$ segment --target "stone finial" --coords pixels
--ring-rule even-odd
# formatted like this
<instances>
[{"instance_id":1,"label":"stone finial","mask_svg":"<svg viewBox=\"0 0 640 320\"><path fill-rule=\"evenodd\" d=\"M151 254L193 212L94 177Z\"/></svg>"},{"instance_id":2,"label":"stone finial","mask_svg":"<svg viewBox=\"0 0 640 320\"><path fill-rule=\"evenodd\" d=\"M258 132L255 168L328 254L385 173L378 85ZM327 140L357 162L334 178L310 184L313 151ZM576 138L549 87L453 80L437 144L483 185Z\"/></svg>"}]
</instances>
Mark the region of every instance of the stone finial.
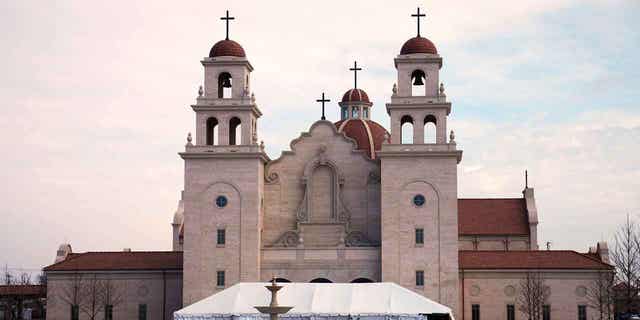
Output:
<instances>
[{"instance_id":1,"label":"stone finial","mask_svg":"<svg viewBox=\"0 0 640 320\"><path fill-rule=\"evenodd\" d=\"M395 82L393 85L392 92L394 96L397 95L398 90L397 85Z\"/></svg>"},{"instance_id":2,"label":"stone finial","mask_svg":"<svg viewBox=\"0 0 640 320\"><path fill-rule=\"evenodd\" d=\"M383 139L383 144L389 144L390 142L390 136L388 132L385 132Z\"/></svg>"},{"instance_id":3,"label":"stone finial","mask_svg":"<svg viewBox=\"0 0 640 320\"><path fill-rule=\"evenodd\" d=\"M456 143L455 140L455 134L453 130L451 130L450 133L449 137L449 141L451 144L455 144Z\"/></svg>"},{"instance_id":4,"label":"stone finial","mask_svg":"<svg viewBox=\"0 0 640 320\"><path fill-rule=\"evenodd\" d=\"M186 146L193 146L192 141L192 135L190 131L187 136L187 142Z\"/></svg>"},{"instance_id":5,"label":"stone finial","mask_svg":"<svg viewBox=\"0 0 640 320\"><path fill-rule=\"evenodd\" d=\"M242 96L244 97L248 97L249 95L249 90L248 86L246 86L243 88L243 92Z\"/></svg>"},{"instance_id":6,"label":"stone finial","mask_svg":"<svg viewBox=\"0 0 640 320\"><path fill-rule=\"evenodd\" d=\"M260 149L263 150L264 150L265 146L264 142L262 139L260 142Z\"/></svg>"},{"instance_id":7,"label":"stone finial","mask_svg":"<svg viewBox=\"0 0 640 320\"><path fill-rule=\"evenodd\" d=\"M444 95L445 90L443 82L441 82L440 85L439 89L440 95Z\"/></svg>"},{"instance_id":8,"label":"stone finial","mask_svg":"<svg viewBox=\"0 0 640 320\"><path fill-rule=\"evenodd\" d=\"M253 93L251 93L251 101L254 102L255 102L256 98L255 99L255 94Z\"/></svg>"},{"instance_id":9,"label":"stone finial","mask_svg":"<svg viewBox=\"0 0 640 320\"><path fill-rule=\"evenodd\" d=\"M202 97L204 93L203 87L204 86L200 85L198 91L198 97Z\"/></svg>"}]
</instances>

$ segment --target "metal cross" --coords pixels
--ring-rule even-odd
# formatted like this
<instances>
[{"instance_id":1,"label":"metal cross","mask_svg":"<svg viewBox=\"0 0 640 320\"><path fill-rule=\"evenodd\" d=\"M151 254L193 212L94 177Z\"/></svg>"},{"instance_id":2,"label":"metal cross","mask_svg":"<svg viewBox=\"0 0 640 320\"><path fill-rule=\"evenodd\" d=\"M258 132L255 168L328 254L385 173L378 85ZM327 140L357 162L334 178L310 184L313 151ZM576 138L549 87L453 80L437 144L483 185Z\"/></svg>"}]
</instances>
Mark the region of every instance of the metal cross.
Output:
<instances>
[{"instance_id":1,"label":"metal cross","mask_svg":"<svg viewBox=\"0 0 640 320\"><path fill-rule=\"evenodd\" d=\"M317 99L316 102L321 102L322 104L322 113L321 120L326 120L325 113L325 102L330 102L330 100L329 99L325 99L325 94L323 91L322 95L322 99Z\"/></svg>"},{"instance_id":2,"label":"metal cross","mask_svg":"<svg viewBox=\"0 0 640 320\"><path fill-rule=\"evenodd\" d=\"M219 19L227 21L226 22L226 40L229 40L229 20L234 20L235 18L236 17L231 17L229 16L229 12L230 11L226 10L226 16Z\"/></svg>"},{"instance_id":3,"label":"metal cross","mask_svg":"<svg viewBox=\"0 0 640 320\"><path fill-rule=\"evenodd\" d=\"M417 12L418 13L410 15L413 17L416 17L417 21L417 36L420 37L420 18L422 17L426 17L426 14L423 13L423 14L420 13L420 9L418 6L417 11Z\"/></svg>"},{"instance_id":4,"label":"metal cross","mask_svg":"<svg viewBox=\"0 0 640 320\"><path fill-rule=\"evenodd\" d=\"M358 62L354 61L354 67L349 69L349 70L354 71L354 88L357 88L357 71L361 71L362 69L363 68L358 68L357 63Z\"/></svg>"}]
</instances>

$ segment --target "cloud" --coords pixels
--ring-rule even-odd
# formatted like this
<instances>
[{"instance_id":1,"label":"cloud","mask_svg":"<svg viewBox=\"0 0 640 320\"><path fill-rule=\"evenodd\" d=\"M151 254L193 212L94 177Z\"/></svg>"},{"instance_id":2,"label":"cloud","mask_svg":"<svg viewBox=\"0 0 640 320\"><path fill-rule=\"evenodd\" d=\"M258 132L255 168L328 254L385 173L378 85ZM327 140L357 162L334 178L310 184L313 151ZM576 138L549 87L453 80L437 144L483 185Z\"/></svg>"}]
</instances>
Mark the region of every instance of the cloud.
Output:
<instances>
[{"instance_id":1,"label":"cloud","mask_svg":"<svg viewBox=\"0 0 640 320\"><path fill-rule=\"evenodd\" d=\"M393 59L404 41L415 34L415 25L409 15L417 3L376 1L277 2L233 1L221 6L217 2L201 1L179 6L167 1L59 2L6 1L0 4L0 27L6 31L0 47L0 144L6 151L0 159L0 186L4 223L10 228L0 236L0 262L34 268L51 263L57 244L68 239L77 251L133 249L161 250L170 248L170 223L183 181L183 163L176 153L183 149L187 132L194 131L194 117L190 108L203 75L199 61L225 32L218 18L227 8L238 18L231 25L231 37L242 43L255 69L251 82L264 116L259 121L260 139L264 139L271 157L276 157L320 115L315 100L324 90L332 101L327 110L330 119L338 118L337 101L353 83L348 68L356 59L365 69L358 81L374 102L372 118L389 127L385 109L395 77ZM592 241L603 211L617 214L638 207L637 184L637 89L639 68L633 68L638 45L637 17L621 14L625 2L542 1L454 1L422 3L428 15L423 32L436 43L446 62L441 72L454 106L451 123L465 152L460 177L461 195L518 196L523 168L529 168L538 196L543 222L542 237L579 250ZM558 231L581 213L574 241Z\"/></svg>"}]
</instances>

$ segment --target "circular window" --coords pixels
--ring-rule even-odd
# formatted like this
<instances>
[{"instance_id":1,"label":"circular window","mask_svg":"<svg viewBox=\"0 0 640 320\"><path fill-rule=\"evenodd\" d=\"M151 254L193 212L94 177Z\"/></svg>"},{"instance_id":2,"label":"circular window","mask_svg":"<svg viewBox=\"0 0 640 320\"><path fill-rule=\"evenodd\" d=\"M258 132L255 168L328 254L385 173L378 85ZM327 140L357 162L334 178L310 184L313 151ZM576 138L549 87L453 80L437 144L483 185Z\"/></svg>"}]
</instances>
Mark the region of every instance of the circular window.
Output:
<instances>
[{"instance_id":1,"label":"circular window","mask_svg":"<svg viewBox=\"0 0 640 320\"><path fill-rule=\"evenodd\" d=\"M413 196L413 201L414 205L419 206L423 206L426 201L424 196L420 194Z\"/></svg>"},{"instance_id":2,"label":"circular window","mask_svg":"<svg viewBox=\"0 0 640 320\"><path fill-rule=\"evenodd\" d=\"M226 206L228 202L227 198L224 196L218 196L215 201L217 207L222 208Z\"/></svg>"}]
</instances>

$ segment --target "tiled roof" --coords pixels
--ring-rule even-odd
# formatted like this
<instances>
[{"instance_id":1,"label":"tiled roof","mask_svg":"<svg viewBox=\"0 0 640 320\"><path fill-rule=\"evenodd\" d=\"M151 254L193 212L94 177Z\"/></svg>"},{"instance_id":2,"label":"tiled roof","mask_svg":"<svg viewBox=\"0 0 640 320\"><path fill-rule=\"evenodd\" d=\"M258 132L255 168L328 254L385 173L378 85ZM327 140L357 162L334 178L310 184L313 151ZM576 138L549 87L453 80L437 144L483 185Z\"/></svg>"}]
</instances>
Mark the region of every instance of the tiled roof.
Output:
<instances>
[{"instance_id":1,"label":"tiled roof","mask_svg":"<svg viewBox=\"0 0 640 320\"><path fill-rule=\"evenodd\" d=\"M16 296L46 296L46 287L42 285L0 285L0 296L9 296L7 295Z\"/></svg>"},{"instance_id":2,"label":"tiled roof","mask_svg":"<svg viewBox=\"0 0 640 320\"><path fill-rule=\"evenodd\" d=\"M612 269L613 267L587 255L572 251L541 251L459 251L459 265L461 269Z\"/></svg>"},{"instance_id":3,"label":"tiled roof","mask_svg":"<svg viewBox=\"0 0 640 320\"><path fill-rule=\"evenodd\" d=\"M139 252L98 252L76 253L71 254L64 260L44 268L44 271L79 271L102 270L181 270L183 265L183 257L182 252L173 251Z\"/></svg>"},{"instance_id":4,"label":"tiled roof","mask_svg":"<svg viewBox=\"0 0 640 320\"><path fill-rule=\"evenodd\" d=\"M529 235L529 225L527 215L525 200L522 198L515 199L458 199L458 226L460 235Z\"/></svg>"},{"instance_id":5,"label":"tiled roof","mask_svg":"<svg viewBox=\"0 0 640 320\"><path fill-rule=\"evenodd\" d=\"M358 149L366 151L368 156L373 159L375 158L375 151L380 150L387 133L386 129L374 121L362 119L347 119L336 122L335 125L339 132L343 132L347 136L355 140L356 140Z\"/></svg>"}]
</instances>

